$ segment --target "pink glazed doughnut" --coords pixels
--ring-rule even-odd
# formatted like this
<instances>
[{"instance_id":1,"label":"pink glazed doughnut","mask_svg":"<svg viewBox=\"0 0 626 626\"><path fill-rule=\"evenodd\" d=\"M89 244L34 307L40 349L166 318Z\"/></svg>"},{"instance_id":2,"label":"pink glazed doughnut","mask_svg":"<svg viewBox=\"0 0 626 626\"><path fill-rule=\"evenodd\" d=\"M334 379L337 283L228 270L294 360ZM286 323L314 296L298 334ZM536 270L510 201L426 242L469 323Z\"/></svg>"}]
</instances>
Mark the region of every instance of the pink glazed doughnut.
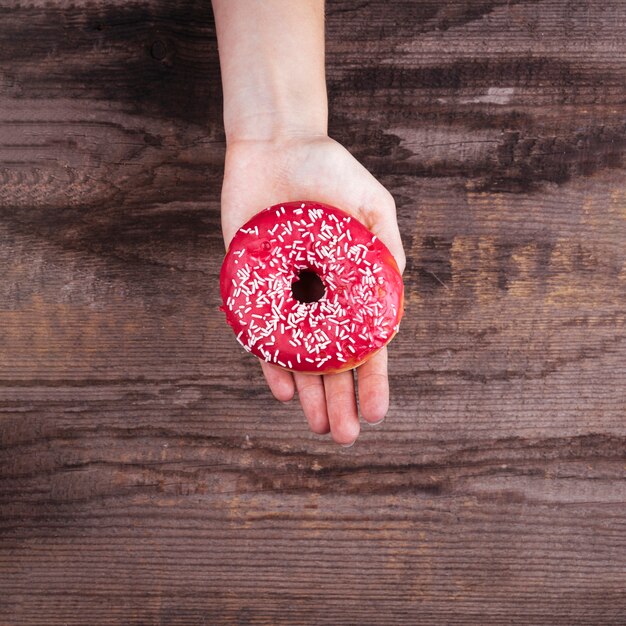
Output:
<instances>
[{"instance_id":1,"label":"pink glazed doughnut","mask_svg":"<svg viewBox=\"0 0 626 626\"><path fill-rule=\"evenodd\" d=\"M358 220L337 208L316 202L298 201L278 204L261 211L236 232L225 257L220 274L220 287L226 319L243 348L263 360L293 371L326 374L352 369L363 363L391 340L398 330L403 311L404 291L401 274L389 249Z\"/></svg>"}]
</instances>

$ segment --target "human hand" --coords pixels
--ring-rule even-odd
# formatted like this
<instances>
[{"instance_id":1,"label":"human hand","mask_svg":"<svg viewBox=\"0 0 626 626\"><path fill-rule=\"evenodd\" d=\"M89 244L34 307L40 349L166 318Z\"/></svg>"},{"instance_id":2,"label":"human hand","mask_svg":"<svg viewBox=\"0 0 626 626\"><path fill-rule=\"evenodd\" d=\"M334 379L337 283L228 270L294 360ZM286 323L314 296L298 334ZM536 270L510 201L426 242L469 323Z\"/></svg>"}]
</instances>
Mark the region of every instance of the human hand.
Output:
<instances>
[{"instance_id":1,"label":"human hand","mask_svg":"<svg viewBox=\"0 0 626 626\"><path fill-rule=\"evenodd\" d=\"M347 150L327 136L327 102L324 61L324 1L266 0L262 2L233 2L229 0L212 0L219 45L224 101L224 125L227 141L227 149L222 197L222 224L227 247L237 229L256 213L271 205L292 200L312 200L336 206L350 213L372 230L390 249L401 271L406 263L397 225L393 198ZM263 372L275 397L283 401L289 401L297 388L304 412L313 431L321 434L330 431L335 441L346 446L352 444L360 433L353 371L321 376L287 371L262 361ZM388 408L387 352L385 347L358 368L358 397L362 416L368 423L375 423L384 418Z\"/></svg>"},{"instance_id":2,"label":"human hand","mask_svg":"<svg viewBox=\"0 0 626 626\"><path fill-rule=\"evenodd\" d=\"M396 218L395 203L390 193L342 146L324 134L294 134L271 139L230 141L227 149L222 197L222 228L227 248L238 228L263 208L277 203L298 200L313 200L336 206L351 214L369 228L392 252L401 271L405 268L405 258ZM304 413L313 432L323 434L330 432L337 443L351 446L360 432L354 371L323 375L290 372L270 363L261 361L263 372L273 394L279 401L288 402L297 390ZM385 418L389 403L389 391L387 371L387 351L386 346L357 369L358 395L361 415L366 422L374 424Z\"/></svg>"}]
</instances>

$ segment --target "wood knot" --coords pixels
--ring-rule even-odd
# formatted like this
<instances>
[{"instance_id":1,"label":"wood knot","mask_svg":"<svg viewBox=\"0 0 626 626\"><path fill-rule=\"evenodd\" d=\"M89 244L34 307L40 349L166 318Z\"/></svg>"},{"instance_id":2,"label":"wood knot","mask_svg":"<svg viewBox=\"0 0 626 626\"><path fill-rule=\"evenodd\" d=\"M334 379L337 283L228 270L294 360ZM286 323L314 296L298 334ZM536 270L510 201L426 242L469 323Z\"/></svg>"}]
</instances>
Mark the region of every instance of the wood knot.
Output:
<instances>
[{"instance_id":1,"label":"wood knot","mask_svg":"<svg viewBox=\"0 0 626 626\"><path fill-rule=\"evenodd\" d=\"M150 48L150 53L152 57L157 60L162 61L167 55L167 48L165 43L161 40L155 40L152 44Z\"/></svg>"}]
</instances>

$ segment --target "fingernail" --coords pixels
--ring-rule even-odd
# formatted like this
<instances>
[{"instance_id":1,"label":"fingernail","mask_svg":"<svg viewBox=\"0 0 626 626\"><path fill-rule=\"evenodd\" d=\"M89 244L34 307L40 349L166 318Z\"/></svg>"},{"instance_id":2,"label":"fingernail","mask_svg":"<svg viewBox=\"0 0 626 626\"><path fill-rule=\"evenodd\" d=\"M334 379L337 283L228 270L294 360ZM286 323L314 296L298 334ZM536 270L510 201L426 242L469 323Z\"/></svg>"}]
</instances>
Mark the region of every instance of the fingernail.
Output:
<instances>
[{"instance_id":1,"label":"fingernail","mask_svg":"<svg viewBox=\"0 0 626 626\"><path fill-rule=\"evenodd\" d=\"M356 440L352 442L347 444L340 444L341 446L345 448L349 448L353 446Z\"/></svg>"},{"instance_id":2,"label":"fingernail","mask_svg":"<svg viewBox=\"0 0 626 626\"><path fill-rule=\"evenodd\" d=\"M384 417L379 420L375 422L365 422L370 426L376 426L380 424L385 421L385 417Z\"/></svg>"}]
</instances>

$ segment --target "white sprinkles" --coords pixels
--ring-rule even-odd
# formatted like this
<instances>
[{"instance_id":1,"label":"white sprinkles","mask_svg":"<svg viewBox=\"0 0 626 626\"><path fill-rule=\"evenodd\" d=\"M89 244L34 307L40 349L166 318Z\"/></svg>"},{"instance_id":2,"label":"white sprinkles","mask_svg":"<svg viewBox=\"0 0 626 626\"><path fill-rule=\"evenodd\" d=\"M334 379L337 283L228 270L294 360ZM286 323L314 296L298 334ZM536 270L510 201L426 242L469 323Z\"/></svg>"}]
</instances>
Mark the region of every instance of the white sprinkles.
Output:
<instances>
[{"instance_id":1,"label":"white sprinkles","mask_svg":"<svg viewBox=\"0 0 626 626\"><path fill-rule=\"evenodd\" d=\"M225 305L229 312L228 318L245 350L265 360L290 369L319 370L329 362L331 367L339 368L350 359L358 358L381 347L398 329L397 306L386 297L384 268L379 258L380 250L372 244L377 240L374 235L369 246L355 242L349 225L353 218L302 203L299 207L280 205L266 209L261 215L273 210L280 221L268 229L258 225L240 230L246 237L235 237L232 253L239 261L226 288L227 294ZM304 303L294 299L291 289L301 270L315 270L324 282L325 292L318 302ZM245 254L248 246L258 245L259 238L263 239L265 254ZM355 345L354 337L359 337L362 346Z\"/></svg>"}]
</instances>

